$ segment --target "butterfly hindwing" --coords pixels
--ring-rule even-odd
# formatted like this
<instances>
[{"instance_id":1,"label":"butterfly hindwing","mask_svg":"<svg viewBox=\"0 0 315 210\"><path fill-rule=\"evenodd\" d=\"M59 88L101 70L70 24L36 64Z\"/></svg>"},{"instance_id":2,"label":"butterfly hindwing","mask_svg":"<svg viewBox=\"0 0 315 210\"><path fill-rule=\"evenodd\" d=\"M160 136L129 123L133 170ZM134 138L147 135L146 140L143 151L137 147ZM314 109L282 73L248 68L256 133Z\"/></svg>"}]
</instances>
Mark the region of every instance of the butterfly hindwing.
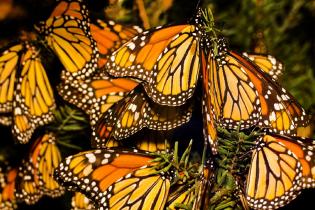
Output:
<instances>
[{"instance_id":1,"label":"butterfly hindwing","mask_svg":"<svg viewBox=\"0 0 315 210\"><path fill-rule=\"evenodd\" d=\"M273 134L265 135L258 140L258 146L253 152L249 173L247 178L246 195L247 200L250 206L255 209L270 208L274 209L285 205L292 201L301 191L302 188L314 187L314 172L314 140L295 137L290 137Z\"/></svg>"},{"instance_id":2,"label":"butterfly hindwing","mask_svg":"<svg viewBox=\"0 0 315 210\"><path fill-rule=\"evenodd\" d=\"M98 123L92 128L93 130L92 134L97 145L112 137L118 140L125 138L137 132L145 127L155 130L170 130L187 122L191 119L192 111L191 104L187 103L181 107L167 107L152 103L142 90L141 86L139 86L121 101L113 107L111 108L100 118Z\"/></svg>"},{"instance_id":3,"label":"butterfly hindwing","mask_svg":"<svg viewBox=\"0 0 315 210\"><path fill-rule=\"evenodd\" d=\"M278 80L281 75L282 75L284 70L284 66L282 62L281 62L271 55L253 54L247 53L243 53L243 56L247 57L252 61L258 66L260 67L262 71L263 71L269 75L275 80Z\"/></svg>"},{"instance_id":4,"label":"butterfly hindwing","mask_svg":"<svg viewBox=\"0 0 315 210\"><path fill-rule=\"evenodd\" d=\"M130 79L124 78L111 78L105 73L100 72L96 72L91 78L83 80L76 80L69 84L62 82L57 88L59 92L63 99L83 110L86 114L90 115L91 125L93 125L97 122L99 117L105 112L115 103L122 99L127 93L136 87L138 83Z\"/></svg>"},{"instance_id":5,"label":"butterfly hindwing","mask_svg":"<svg viewBox=\"0 0 315 210\"><path fill-rule=\"evenodd\" d=\"M35 173L38 177L39 181L39 188L43 193L45 195L52 197L57 197L63 194L64 190L55 180L53 176L54 169L58 166L61 161L61 154L57 145L56 144L56 136L52 133L48 133L39 137L35 143L35 145L31 152L31 157L33 161L35 168Z\"/></svg>"},{"instance_id":6,"label":"butterfly hindwing","mask_svg":"<svg viewBox=\"0 0 315 210\"><path fill-rule=\"evenodd\" d=\"M15 182L17 175L17 168L12 168L9 166L5 166L3 169L1 166L1 183L0 192L1 190L0 197L0 207L1 209L12 210L17 208L17 201L15 195Z\"/></svg>"},{"instance_id":7,"label":"butterfly hindwing","mask_svg":"<svg viewBox=\"0 0 315 210\"><path fill-rule=\"evenodd\" d=\"M96 209L93 204L94 203L83 194L79 192L75 192L72 198L71 203L71 210L96 210Z\"/></svg>"},{"instance_id":8,"label":"butterfly hindwing","mask_svg":"<svg viewBox=\"0 0 315 210\"><path fill-rule=\"evenodd\" d=\"M16 181L16 186L15 195L17 199L26 203L30 205L35 203L41 198L43 194L38 187L39 185L39 181L38 177L35 173L35 169L33 164L31 160L22 160L22 163L20 167L19 165L17 177L15 183Z\"/></svg>"}]
</instances>

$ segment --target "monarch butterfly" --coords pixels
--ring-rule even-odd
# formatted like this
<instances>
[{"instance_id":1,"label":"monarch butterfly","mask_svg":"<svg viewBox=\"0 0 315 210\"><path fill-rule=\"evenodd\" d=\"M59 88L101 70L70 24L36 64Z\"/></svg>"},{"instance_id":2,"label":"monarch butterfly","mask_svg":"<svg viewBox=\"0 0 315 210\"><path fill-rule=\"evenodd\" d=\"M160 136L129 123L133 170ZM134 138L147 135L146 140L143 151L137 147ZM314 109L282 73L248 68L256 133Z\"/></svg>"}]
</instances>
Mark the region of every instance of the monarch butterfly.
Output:
<instances>
[{"instance_id":1,"label":"monarch butterfly","mask_svg":"<svg viewBox=\"0 0 315 210\"><path fill-rule=\"evenodd\" d=\"M58 166L61 161L61 154L57 145L56 144L56 136L52 133L48 133L38 138L34 145L33 149L31 151L31 156L34 167L34 173L38 177L39 183L38 188L42 191L44 195L47 195L51 197L56 197L61 195L64 193L64 189L56 182L53 176L54 169Z\"/></svg>"},{"instance_id":2,"label":"monarch butterfly","mask_svg":"<svg viewBox=\"0 0 315 210\"><path fill-rule=\"evenodd\" d=\"M55 136L51 133L39 137L33 144L31 150L27 153L27 157L23 158L19 165L9 170L7 169L5 173L5 180L1 196L2 200L0 199L2 205L8 206L9 201L13 203L22 201L28 204L35 204L44 194L53 197L60 196L64 191L62 187L53 179L53 172L61 160L59 149L55 145Z\"/></svg>"},{"instance_id":3,"label":"monarch butterfly","mask_svg":"<svg viewBox=\"0 0 315 210\"><path fill-rule=\"evenodd\" d=\"M98 19L92 23L91 24L90 28L92 37L96 42L98 49L99 49L100 57L98 61L98 66L99 68L103 67L108 59L109 55L115 50L119 48L123 43L132 38L137 34L143 31L142 30L141 28L137 26L127 26L116 23L112 20L108 21L104 21L100 19Z\"/></svg>"},{"instance_id":4,"label":"monarch butterfly","mask_svg":"<svg viewBox=\"0 0 315 210\"><path fill-rule=\"evenodd\" d=\"M105 113L101 117L96 125L92 127L92 133L94 145L99 145L111 138L118 140L125 138L139 131L144 127L155 130L169 130L188 122L191 117L192 113L191 103L187 103L181 107L164 107L150 101L150 99L143 92L142 86L139 86L122 100L111 108Z\"/></svg>"},{"instance_id":5,"label":"monarch butterfly","mask_svg":"<svg viewBox=\"0 0 315 210\"><path fill-rule=\"evenodd\" d=\"M100 115L106 111L112 104L123 98L126 93L134 88L138 83L132 80L125 78L119 78L115 79L111 78L104 72L98 70L93 74L92 78L81 80L75 80L70 83L68 82L68 76L63 72L61 77L63 82L58 86L59 93L63 98L63 99L76 106L84 110L89 116L90 114L91 125L94 125L97 121ZM134 36L141 31L141 28L134 26L124 26L111 21L106 22L99 19L91 24L91 33L100 51L100 58L98 62L98 68L102 67L106 62L111 52L119 47L123 43Z\"/></svg>"},{"instance_id":6,"label":"monarch butterfly","mask_svg":"<svg viewBox=\"0 0 315 210\"><path fill-rule=\"evenodd\" d=\"M215 31L213 23L203 16L199 11L193 24L166 26L143 32L125 44L112 54L106 65L106 69L109 74L118 77L128 76L143 80L143 84L147 93L154 101L163 105L178 106L186 102L193 94L199 75L199 69L202 68L203 92L204 98L203 107L206 124L205 135L212 145L213 150L216 154L215 141L215 124L229 128L234 128L241 123L242 129L254 126L266 127L276 133L296 135L298 127L304 127L309 124L304 110L285 89L279 85L259 67L262 63L257 60L258 66L248 59L226 48L224 39L219 38L212 40L213 36L206 31Z\"/></svg>"},{"instance_id":7,"label":"monarch butterfly","mask_svg":"<svg viewBox=\"0 0 315 210\"><path fill-rule=\"evenodd\" d=\"M79 153L73 156L67 157L65 161L61 163L55 172L59 182L73 190L80 190L87 196L94 201L98 209L118 209L125 207L140 209L162 209L166 202L170 186L170 181L166 174L158 173L152 166L152 162L149 161L153 159L150 155L135 152L116 150L94 150Z\"/></svg>"},{"instance_id":8,"label":"monarch butterfly","mask_svg":"<svg viewBox=\"0 0 315 210\"><path fill-rule=\"evenodd\" d=\"M138 83L132 80L123 78L119 78L115 79L111 78L106 74L98 71L91 78L84 80L74 80L72 84L68 84L63 82L57 87L59 93L63 98L65 100L81 109L90 116L90 124L93 125L97 122L102 113L106 112L113 104L120 100L130 91L136 87ZM62 76L62 79L66 80L67 78Z\"/></svg>"},{"instance_id":9,"label":"monarch butterfly","mask_svg":"<svg viewBox=\"0 0 315 210\"><path fill-rule=\"evenodd\" d=\"M72 198L71 203L72 210L96 210L96 209L93 204L91 200L90 200L83 194L79 192L75 192Z\"/></svg>"},{"instance_id":10,"label":"monarch butterfly","mask_svg":"<svg viewBox=\"0 0 315 210\"><path fill-rule=\"evenodd\" d=\"M36 203L42 196L42 192L38 189L39 181L37 176L34 172L34 166L32 162L23 159L21 164L18 168L18 173L15 182L15 196L17 200L25 202L27 204L31 205Z\"/></svg>"},{"instance_id":11,"label":"monarch butterfly","mask_svg":"<svg viewBox=\"0 0 315 210\"><path fill-rule=\"evenodd\" d=\"M202 48L202 35L200 26L197 24L184 24L182 25L175 25L162 27L158 27L154 29L143 32L121 46L117 51L113 52L110 58L106 64L106 71L110 74L116 77L122 77L127 76L136 78L145 81L143 84L147 93L153 101L162 105L177 106L184 104L188 98L192 97L197 82L201 60L200 60ZM200 21L198 16L195 20L197 23Z\"/></svg>"},{"instance_id":12,"label":"monarch butterfly","mask_svg":"<svg viewBox=\"0 0 315 210\"><path fill-rule=\"evenodd\" d=\"M16 179L15 184L16 189L15 191L15 195L18 199L23 201L29 204L33 204L37 202L43 195L47 195L53 197L60 196L64 191L62 187L54 180L53 175L53 171L58 165L61 160L60 152L58 148L55 144L55 136L51 133L39 137L34 143L29 153L27 158L23 159L21 165L18 169L18 175Z\"/></svg>"},{"instance_id":13,"label":"monarch butterfly","mask_svg":"<svg viewBox=\"0 0 315 210\"><path fill-rule=\"evenodd\" d=\"M247 57L253 62L260 67L261 71L262 70L271 76L274 80L278 80L279 78L283 73L284 69L284 65L278 60L274 57L270 55L254 54L250 54L245 52L244 51L243 56Z\"/></svg>"},{"instance_id":14,"label":"monarch butterfly","mask_svg":"<svg viewBox=\"0 0 315 210\"><path fill-rule=\"evenodd\" d=\"M69 80L71 80L76 77L83 79L93 73L97 66L98 52L96 44L91 35L87 9L82 0L61 0L53 11L50 16L46 21L42 22L35 27L41 35L43 35L47 44L60 60L64 67Z\"/></svg>"},{"instance_id":15,"label":"monarch butterfly","mask_svg":"<svg viewBox=\"0 0 315 210\"><path fill-rule=\"evenodd\" d=\"M315 164L314 160L315 140L295 137L290 137L272 134L273 135L265 135L259 139L257 148L253 151L251 163L247 178L246 197L250 207L257 209L274 209L285 205L293 200L300 192L301 188L315 187Z\"/></svg>"},{"instance_id":16,"label":"monarch butterfly","mask_svg":"<svg viewBox=\"0 0 315 210\"><path fill-rule=\"evenodd\" d=\"M248 59L235 52L228 50L224 38L218 40L218 55L216 55L212 49L208 57L207 68L203 68L204 81L203 84L204 94L208 105L207 110L210 110L212 117L218 125L231 129L235 129L240 125L241 128L246 128L257 125L275 133L291 135L297 135L297 127L304 127L309 124L309 120L304 110L298 102L283 88L268 75L262 71L259 67Z\"/></svg>"},{"instance_id":17,"label":"monarch butterfly","mask_svg":"<svg viewBox=\"0 0 315 210\"><path fill-rule=\"evenodd\" d=\"M36 127L46 124L53 120L53 116L51 111L55 108L55 102L52 90L43 65L41 59L41 51L44 47L42 42L36 42L37 39L41 40L43 34L46 43L58 57L65 68L69 79L78 76L82 78L92 73L96 68L98 55L96 45L90 34L88 15L87 10L81 0L65 0L60 1L50 16L45 22L41 22L38 27L35 27L40 33L33 36L22 37L20 43L10 47L0 55L0 113L13 112L13 132L16 136L19 142L24 143L28 142ZM8 124L7 118L1 118L3 123ZM31 43L24 42L26 40Z\"/></svg>"},{"instance_id":18,"label":"monarch butterfly","mask_svg":"<svg viewBox=\"0 0 315 210\"><path fill-rule=\"evenodd\" d=\"M13 122L12 131L20 143L27 143L29 140L36 127L49 123L53 120L53 115L52 111L55 107L55 102L53 92L40 56L40 50L33 44L26 42L10 47L1 54L0 59L0 74L1 78L0 85L0 112L6 113L13 112L12 119ZM1 116L3 122L10 124L12 123L6 121L10 119L5 116Z\"/></svg>"},{"instance_id":19,"label":"monarch butterfly","mask_svg":"<svg viewBox=\"0 0 315 210\"><path fill-rule=\"evenodd\" d=\"M15 195L14 194L15 185L15 181L17 174L17 168L5 167L6 168L1 168L1 177L2 175L1 185L0 190L1 188L0 199L0 207L1 209L12 210L17 208L16 199Z\"/></svg>"}]
</instances>

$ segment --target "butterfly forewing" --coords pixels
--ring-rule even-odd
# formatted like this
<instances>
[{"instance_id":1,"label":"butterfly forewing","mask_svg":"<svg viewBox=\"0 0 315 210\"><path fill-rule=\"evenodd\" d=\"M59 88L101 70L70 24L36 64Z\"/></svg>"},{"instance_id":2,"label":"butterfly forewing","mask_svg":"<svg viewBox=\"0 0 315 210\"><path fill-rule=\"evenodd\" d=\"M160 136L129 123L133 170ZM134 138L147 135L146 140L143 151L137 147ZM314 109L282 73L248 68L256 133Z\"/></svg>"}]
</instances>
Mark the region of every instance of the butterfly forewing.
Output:
<instances>
[{"instance_id":1,"label":"butterfly forewing","mask_svg":"<svg viewBox=\"0 0 315 210\"><path fill-rule=\"evenodd\" d=\"M134 151L108 150L93 150L84 152L68 157L59 167L56 172L59 182L73 190L80 190L89 198L95 201L96 206L100 209L111 209L116 207L119 209L123 207L132 207L136 209L160 209L164 207L170 186L170 182L166 175L159 173L152 167L150 162L153 158L145 154Z\"/></svg>"},{"instance_id":2,"label":"butterfly forewing","mask_svg":"<svg viewBox=\"0 0 315 210\"><path fill-rule=\"evenodd\" d=\"M16 137L20 143L27 143L31 137L32 134L37 127L51 122L54 118L52 111L55 109L55 100L52 88L47 76L47 74L39 54L39 49L32 45L26 43L26 50L21 59L21 68L17 75L17 83L14 91L13 112L13 126L12 130Z\"/></svg>"},{"instance_id":3,"label":"butterfly forewing","mask_svg":"<svg viewBox=\"0 0 315 210\"><path fill-rule=\"evenodd\" d=\"M98 62L98 67L100 68L104 67L104 66L112 52L119 48L121 45L135 36L143 30L137 26L128 26L119 24L112 21L104 21L100 19L95 20L97 21L92 21L91 26L91 34L93 38L96 42L100 54L100 58Z\"/></svg>"},{"instance_id":4,"label":"butterfly forewing","mask_svg":"<svg viewBox=\"0 0 315 210\"><path fill-rule=\"evenodd\" d=\"M192 96L199 76L201 43L202 34L196 25L186 25L179 25L160 27L149 31L145 31L123 45L116 51L112 55L106 65L106 70L112 75L118 77L122 77L126 76L133 77L144 81L144 86L147 93L152 100L162 105L177 106L184 104L188 98Z\"/></svg>"},{"instance_id":5,"label":"butterfly forewing","mask_svg":"<svg viewBox=\"0 0 315 210\"><path fill-rule=\"evenodd\" d=\"M0 59L0 113L12 112L12 102L14 98L14 91L16 82L16 78L17 70L19 66L20 56L21 54L25 49L23 44L18 44L11 47L10 47L1 54Z\"/></svg>"},{"instance_id":6,"label":"butterfly forewing","mask_svg":"<svg viewBox=\"0 0 315 210\"><path fill-rule=\"evenodd\" d=\"M48 19L44 22L42 22L39 28L40 33L45 36L45 40L48 45L57 56L67 72L68 79L72 81L74 77L85 78L95 71L97 66L98 54L97 46L90 33L90 28L87 9L82 0L70 1L65 0L58 3Z\"/></svg>"}]
</instances>

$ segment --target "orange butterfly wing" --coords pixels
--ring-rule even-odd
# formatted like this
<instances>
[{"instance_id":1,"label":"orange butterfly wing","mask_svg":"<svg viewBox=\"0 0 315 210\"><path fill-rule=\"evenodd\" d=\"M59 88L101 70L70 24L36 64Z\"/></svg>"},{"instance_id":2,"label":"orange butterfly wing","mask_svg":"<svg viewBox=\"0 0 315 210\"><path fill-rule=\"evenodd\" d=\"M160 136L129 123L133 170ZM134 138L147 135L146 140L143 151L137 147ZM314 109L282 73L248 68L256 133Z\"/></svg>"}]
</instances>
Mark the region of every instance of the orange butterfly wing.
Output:
<instances>
[{"instance_id":1,"label":"orange butterfly wing","mask_svg":"<svg viewBox=\"0 0 315 210\"><path fill-rule=\"evenodd\" d=\"M293 97L293 96L267 75L263 72L258 69L250 62L241 56L234 52L230 52L230 59L236 59L245 66L244 70L245 70L248 76L251 80L253 84L259 95L259 99L261 106L261 117L259 125L263 127L267 127L270 131L281 134L296 135L298 127L304 127L309 125L310 121L304 110L301 106Z\"/></svg>"},{"instance_id":2,"label":"orange butterfly wing","mask_svg":"<svg viewBox=\"0 0 315 210\"><path fill-rule=\"evenodd\" d=\"M152 205L151 199L142 199L142 196L138 198L139 193L147 195L142 189L141 193L136 186L141 183L141 187L145 187L146 191L153 196L158 195L163 191L163 197L157 199L156 209L165 204L169 186L169 181L164 181L160 175L149 172L153 170L151 167L145 168L143 167L147 165L151 165L150 161L152 157L141 153L117 150L94 150L84 152L68 157L59 167L56 172L59 182L73 190L80 190L91 199L95 201L98 207L104 207L108 206L111 208L131 205L139 206L132 197L134 198L138 197L136 200L140 199L140 203L145 203L141 205ZM130 197L128 191L124 190L124 186L133 191L134 195ZM156 191L150 189L151 184L154 189L157 188ZM125 199L131 199L126 204ZM159 186L163 187L159 190ZM160 185L166 185L164 187Z\"/></svg>"},{"instance_id":3,"label":"orange butterfly wing","mask_svg":"<svg viewBox=\"0 0 315 210\"><path fill-rule=\"evenodd\" d=\"M253 151L252 159L247 179L246 194L246 198L249 204L249 206L255 209L271 208L273 209L278 208L287 204L294 199L300 192L300 186L302 171L302 166L297 157L284 145L280 143L275 139L267 135L266 134L259 143L258 148Z\"/></svg>"},{"instance_id":4,"label":"orange butterfly wing","mask_svg":"<svg viewBox=\"0 0 315 210\"><path fill-rule=\"evenodd\" d=\"M208 59L208 71L204 77L207 78L208 86L207 90L209 95L208 100L210 102L213 112L213 117L217 125L231 129L235 129L240 126L240 128L248 128L254 126L262 127L276 133L283 134L296 135L298 128L308 126L310 122L304 110L296 100L283 88L268 75L262 71L259 67L248 59L235 52L227 50L224 39L220 39L218 43L219 54L216 56L214 52L210 52Z\"/></svg>"},{"instance_id":5,"label":"orange butterfly wing","mask_svg":"<svg viewBox=\"0 0 315 210\"><path fill-rule=\"evenodd\" d=\"M91 26L91 34L96 43L99 50L100 56L98 63L98 67L100 68L104 66L112 52L117 49L124 43L132 38L142 31L143 30L139 27L135 26L126 26L116 23L113 21L104 21L99 19L92 23Z\"/></svg>"},{"instance_id":6,"label":"orange butterfly wing","mask_svg":"<svg viewBox=\"0 0 315 210\"><path fill-rule=\"evenodd\" d=\"M247 57L258 66L260 67L262 71L263 71L272 77L274 80L278 80L281 76L283 73L284 69L284 65L278 60L274 57L270 55L255 54L243 53L243 56Z\"/></svg>"},{"instance_id":7,"label":"orange butterfly wing","mask_svg":"<svg viewBox=\"0 0 315 210\"><path fill-rule=\"evenodd\" d=\"M1 175L3 179L2 181L1 179L1 184L0 203L0 207L1 209L5 209L12 210L17 208L17 204L16 203L17 201L15 195L15 182L17 174L18 173L17 168L1 168Z\"/></svg>"},{"instance_id":8,"label":"orange butterfly wing","mask_svg":"<svg viewBox=\"0 0 315 210\"><path fill-rule=\"evenodd\" d=\"M187 99L191 97L196 86L199 74L200 63L201 43L201 34L197 26L191 25L173 25L175 26L158 27L152 30L143 32L126 43L113 53L106 65L106 71L110 74L116 77L133 77L144 81L143 84L147 93L152 100L162 105L175 106L181 105L185 103Z\"/></svg>"},{"instance_id":9,"label":"orange butterfly wing","mask_svg":"<svg viewBox=\"0 0 315 210\"><path fill-rule=\"evenodd\" d=\"M24 45L22 44L18 44L11 47L10 47L1 54L0 59L0 113L4 113L11 112L12 110L12 105L14 97L14 90L16 82L16 78L17 70L19 66L20 56L21 54L24 50Z\"/></svg>"},{"instance_id":10,"label":"orange butterfly wing","mask_svg":"<svg viewBox=\"0 0 315 210\"><path fill-rule=\"evenodd\" d=\"M21 59L20 64L21 69L17 74L16 84L14 92L13 111L13 126L12 131L20 143L24 143L28 142L32 134L37 127L51 122L54 118L52 111L55 109L55 101L53 91L50 83L48 79L46 71L42 63L39 53L39 49L32 45L26 44L25 46L26 50Z\"/></svg>"},{"instance_id":11,"label":"orange butterfly wing","mask_svg":"<svg viewBox=\"0 0 315 210\"><path fill-rule=\"evenodd\" d=\"M132 80L125 78L111 78L105 73L96 72L91 78L83 80L75 80L72 84L68 84L63 82L59 84L57 88L59 93L63 98L65 100L81 109L90 116L90 121L91 125L95 125L101 115L109 109L112 105L120 100L139 84Z\"/></svg>"},{"instance_id":12,"label":"orange butterfly wing","mask_svg":"<svg viewBox=\"0 0 315 210\"><path fill-rule=\"evenodd\" d=\"M103 114L98 123L92 128L93 132L92 131L94 145L101 145L107 142L107 140L113 137L117 140L120 140L133 134L145 127L155 130L169 130L181 125L189 121L192 114L192 109L189 102L181 107L164 107L151 102L149 98L144 94L141 86L139 86L121 101L108 110L107 112Z\"/></svg>"},{"instance_id":13,"label":"orange butterfly wing","mask_svg":"<svg viewBox=\"0 0 315 210\"><path fill-rule=\"evenodd\" d=\"M315 186L315 152L314 154L315 148L315 140L313 139L305 138L293 137L277 135L272 135L271 134L272 138L286 146L299 160L302 166L302 182L301 184L302 188L314 188Z\"/></svg>"},{"instance_id":14,"label":"orange butterfly wing","mask_svg":"<svg viewBox=\"0 0 315 210\"><path fill-rule=\"evenodd\" d=\"M82 78L88 77L92 73L94 72L97 66L98 54L98 50L96 44L91 35L90 32L88 13L86 7L81 0L63 0L58 3L48 19L44 22L42 22L38 28L39 32L44 36L47 44L57 56L64 67L69 80L73 80L75 77Z\"/></svg>"}]
</instances>

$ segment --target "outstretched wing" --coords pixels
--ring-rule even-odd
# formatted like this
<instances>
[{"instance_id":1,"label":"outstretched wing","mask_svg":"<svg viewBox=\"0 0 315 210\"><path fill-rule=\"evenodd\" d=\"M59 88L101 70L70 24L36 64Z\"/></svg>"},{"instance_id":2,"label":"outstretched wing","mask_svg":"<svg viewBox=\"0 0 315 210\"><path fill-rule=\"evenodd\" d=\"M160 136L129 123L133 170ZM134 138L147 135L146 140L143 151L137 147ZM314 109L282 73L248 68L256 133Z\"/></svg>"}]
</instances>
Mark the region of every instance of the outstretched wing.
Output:
<instances>
[{"instance_id":1,"label":"outstretched wing","mask_svg":"<svg viewBox=\"0 0 315 210\"><path fill-rule=\"evenodd\" d=\"M125 77L123 76L133 77L144 81L144 86L147 93L152 100L162 105L177 106L184 104L188 98L192 96L199 76L201 44L201 33L196 25L175 25L173 26L158 27L152 30L141 33L123 45L116 51L111 56L106 65L106 71L110 74L117 77Z\"/></svg>"}]
</instances>

